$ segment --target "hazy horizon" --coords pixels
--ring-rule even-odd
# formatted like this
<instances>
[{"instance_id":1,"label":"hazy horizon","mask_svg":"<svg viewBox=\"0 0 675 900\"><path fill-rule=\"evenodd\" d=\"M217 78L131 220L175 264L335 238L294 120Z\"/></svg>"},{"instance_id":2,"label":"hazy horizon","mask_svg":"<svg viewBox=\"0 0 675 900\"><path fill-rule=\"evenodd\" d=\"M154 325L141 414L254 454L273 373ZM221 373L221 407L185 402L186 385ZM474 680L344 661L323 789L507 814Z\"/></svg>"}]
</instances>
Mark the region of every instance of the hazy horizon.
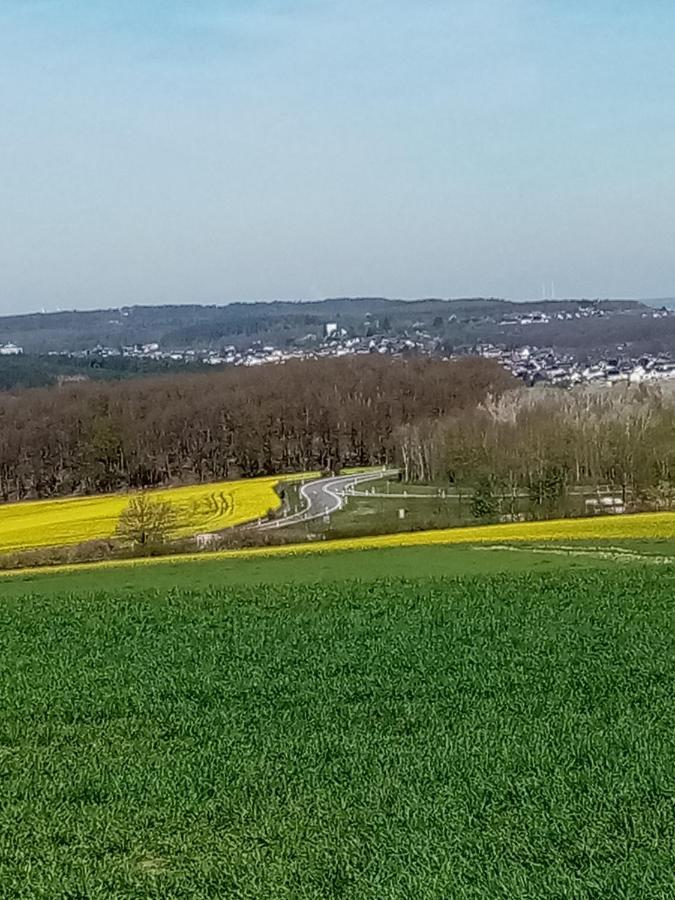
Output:
<instances>
[{"instance_id":1,"label":"hazy horizon","mask_svg":"<svg viewBox=\"0 0 675 900\"><path fill-rule=\"evenodd\" d=\"M675 10L666 0L599 0L591 6L578 0L302 0L134 0L5 0L0 9L0 274L0 314L187 303L205 304L366 296L402 298L484 296L523 300L553 293L559 298L671 299L675 293L675 258L670 245L675 229L675 67L670 62Z\"/></svg>"}]
</instances>

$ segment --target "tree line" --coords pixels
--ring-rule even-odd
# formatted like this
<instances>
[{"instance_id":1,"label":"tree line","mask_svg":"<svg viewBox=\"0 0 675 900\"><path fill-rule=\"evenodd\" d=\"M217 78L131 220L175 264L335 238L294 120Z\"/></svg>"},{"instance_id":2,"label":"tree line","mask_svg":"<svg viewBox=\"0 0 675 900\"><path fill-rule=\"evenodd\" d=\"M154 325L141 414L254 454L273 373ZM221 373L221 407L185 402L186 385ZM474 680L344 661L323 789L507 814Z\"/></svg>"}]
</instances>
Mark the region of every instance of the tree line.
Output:
<instances>
[{"instance_id":1,"label":"tree line","mask_svg":"<svg viewBox=\"0 0 675 900\"><path fill-rule=\"evenodd\" d=\"M510 391L438 421L406 424L399 431L398 458L405 480L440 481L471 487L476 517L490 517L504 511L504 499L528 496L532 513L543 516L566 513L570 507L570 491L581 485L597 492L609 491L634 508L670 508L675 500L675 391L670 388L628 386L624 388L579 388L569 392L550 388Z\"/></svg>"},{"instance_id":2,"label":"tree line","mask_svg":"<svg viewBox=\"0 0 675 900\"><path fill-rule=\"evenodd\" d=\"M23 354L15 356L0 356L0 391L13 391L24 388L53 386L68 381L101 380L115 380L176 372L203 372L206 366L200 362L189 363L168 359L152 359L124 356L94 356L78 358L63 355L35 354Z\"/></svg>"},{"instance_id":3,"label":"tree line","mask_svg":"<svg viewBox=\"0 0 675 900\"><path fill-rule=\"evenodd\" d=\"M420 357L397 359L366 355L336 359L293 361L280 365L227 369L203 375L168 375L114 383L69 383L59 387L0 393L0 499L6 501L84 493L92 493L292 472L390 463L396 458L400 429L470 411L489 396L498 397L516 382L493 361L473 357L450 362Z\"/></svg>"}]
</instances>

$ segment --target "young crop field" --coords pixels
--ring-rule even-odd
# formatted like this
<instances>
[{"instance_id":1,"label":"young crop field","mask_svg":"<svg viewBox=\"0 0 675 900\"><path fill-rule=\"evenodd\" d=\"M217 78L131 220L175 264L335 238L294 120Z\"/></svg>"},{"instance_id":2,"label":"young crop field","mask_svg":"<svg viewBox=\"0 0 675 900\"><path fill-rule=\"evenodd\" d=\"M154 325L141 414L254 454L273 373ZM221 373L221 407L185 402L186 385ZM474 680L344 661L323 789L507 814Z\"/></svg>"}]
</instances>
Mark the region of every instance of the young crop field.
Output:
<instances>
[{"instance_id":1,"label":"young crop field","mask_svg":"<svg viewBox=\"0 0 675 900\"><path fill-rule=\"evenodd\" d=\"M93 540L107 539L114 535L120 515L134 495L130 493L15 503L0 506L0 552L5 552L51 546L70 546ZM174 537L187 537L200 533L217 531L265 516L269 510L278 508L281 502L275 489L281 479L275 476L156 490L148 493L156 500L169 502L176 508L178 524ZM284 476L284 481L313 477L309 475Z\"/></svg>"},{"instance_id":2,"label":"young crop field","mask_svg":"<svg viewBox=\"0 0 675 900\"><path fill-rule=\"evenodd\" d=\"M49 592L5 599L0 606L0 766L3 800L0 806L0 897L177 898L432 900L449 898L671 897L675 822L672 812L675 756L675 613L672 569L629 567L622 569L481 577L159 590L137 586L134 594Z\"/></svg>"},{"instance_id":3,"label":"young crop field","mask_svg":"<svg viewBox=\"0 0 675 900\"><path fill-rule=\"evenodd\" d=\"M327 554L237 557L225 559L208 554L193 560L158 559L154 565L139 565L131 561L115 567L77 566L67 571L48 569L36 571L17 571L12 577L0 578L0 598L30 595L34 598L62 593L75 594L98 592L114 593L117 597L133 596L140 591L155 589L167 593L177 589L209 590L215 587L267 584L312 584L351 580L369 583L383 578L429 576L443 577L506 573L547 572L559 569L610 568L626 565L658 563L666 554L675 561L675 545L651 545L638 542L625 553L610 552L603 546L585 546L577 552L562 551L557 547L504 546L440 545L380 549L374 552L344 551Z\"/></svg>"}]
</instances>

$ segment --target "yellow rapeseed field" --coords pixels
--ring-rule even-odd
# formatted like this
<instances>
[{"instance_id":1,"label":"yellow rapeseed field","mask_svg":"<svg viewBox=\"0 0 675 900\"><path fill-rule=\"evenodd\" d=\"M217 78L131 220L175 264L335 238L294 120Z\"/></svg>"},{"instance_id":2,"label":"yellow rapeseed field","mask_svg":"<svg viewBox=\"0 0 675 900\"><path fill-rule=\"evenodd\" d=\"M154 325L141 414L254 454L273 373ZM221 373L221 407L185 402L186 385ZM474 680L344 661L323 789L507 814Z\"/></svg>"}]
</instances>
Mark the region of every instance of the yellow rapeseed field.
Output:
<instances>
[{"instance_id":1,"label":"yellow rapeseed field","mask_svg":"<svg viewBox=\"0 0 675 900\"><path fill-rule=\"evenodd\" d=\"M539 542L637 539L648 540L675 539L675 513L668 512L558 520L461 527L424 531L396 533L367 537L349 538L211 553L208 558L245 557L261 555L281 556L349 550L360 550L427 545L478 544L520 542ZM185 555L183 559L199 559L200 555Z\"/></svg>"},{"instance_id":2,"label":"yellow rapeseed field","mask_svg":"<svg viewBox=\"0 0 675 900\"><path fill-rule=\"evenodd\" d=\"M0 505L0 552L7 552L53 546L70 546L93 540L109 538L114 534L119 517L133 495L129 493L88 497L33 501ZM275 509L281 504L274 487L281 481L298 480L311 475L259 478L157 490L150 492L154 499L171 502L177 509L179 525L177 537L217 531L264 516L271 509Z\"/></svg>"},{"instance_id":3,"label":"yellow rapeseed field","mask_svg":"<svg viewBox=\"0 0 675 900\"><path fill-rule=\"evenodd\" d=\"M142 565L174 564L183 562L268 556L289 556L351 550L371 550L383 548L428 545L479 544L507 544L511 542L528 542L540 544L544 542L606 540L650 540L675 539L675 513L666 512L629 515L556 520L499 525L476 526L365 537L226 551L218 551L199 554L183 554L158 558L140 558L136 560L115 560L106 562L76 565L61 565L48 568L49 572L65 572L85 569L114 568ZM38 571L38 569L13 570L18 575ZM0 575L12 575L11 570Z\"/></svg>"},{"instance_id":4,"label":"yellow rapeseed field","mask_svg":"<svg viewBox=\"0 0 675 900\"><path fill-rule=\"evenodd\" d=\"M573 540L670 539L675 538L675 513L668 512L555 520L492 525L484 525L405 533L399 533L363 538L335 540L312 548L315 550L330 549L358 549L423 545L469 543L566 541ZM290 547L277 548L289 552Z\"/></svg>"}]
</instances>

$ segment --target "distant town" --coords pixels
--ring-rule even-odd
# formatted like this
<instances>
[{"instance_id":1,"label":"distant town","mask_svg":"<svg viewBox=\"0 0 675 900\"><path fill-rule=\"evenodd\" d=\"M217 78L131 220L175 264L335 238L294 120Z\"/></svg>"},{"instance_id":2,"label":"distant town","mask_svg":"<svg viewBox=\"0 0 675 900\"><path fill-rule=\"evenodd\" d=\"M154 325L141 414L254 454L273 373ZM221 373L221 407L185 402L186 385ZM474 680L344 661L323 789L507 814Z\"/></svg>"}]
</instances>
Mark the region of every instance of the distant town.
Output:
<instances>
[{"instance_id":1,"label":"distant town","mask_svg":"<svg viewBox=\"0 0 675 900\"><path fill-rule=\"evenodd\" d=\"M528 385L547 384L564 387L590 383L649 382L675 377L675 363L670 352L631 354L629 344L619 344L611 352L590 357L561 351L553 341L548 345L527 341L527 333L535 331L540 338L547 327L571 325L580 320L610 319L626 314L622 308L612 309L597 303L578 304L574 307L556 310L557 304L545 303L540 309L529 307L520 313L511 303L507 312L460 319L454 312L441 321L441 317L410 322L406 327L392 328L390 321L367 314L362 322L345 327L339 320L322 322L321 327L294 338L290 346L281 346L273 341L251 340L244 346L231 343L214 348L212 339L203 346L177 347L165 346L161 339L119 346L97 343L84 349L47 351L43 356L62 360L89 361L94 368L108 360L136 360L180 366L255 366L278 363L293 359L312 359L374 353L398 356L417 354L453 359L472 354L496 360L508 371ZM499 328L501 341L478 340L452 347L447 337L455 326L466 328L467 322L475 328L486 325ZM631 319L675 319L675 312L665 307L654 309L643 307L638 311L632 310ZM0 357L18 357L24 355L24 348L11 340L0 345ZM85 375L63 376L63 380L84 380Z\"/></svg>"}]
</instances>

